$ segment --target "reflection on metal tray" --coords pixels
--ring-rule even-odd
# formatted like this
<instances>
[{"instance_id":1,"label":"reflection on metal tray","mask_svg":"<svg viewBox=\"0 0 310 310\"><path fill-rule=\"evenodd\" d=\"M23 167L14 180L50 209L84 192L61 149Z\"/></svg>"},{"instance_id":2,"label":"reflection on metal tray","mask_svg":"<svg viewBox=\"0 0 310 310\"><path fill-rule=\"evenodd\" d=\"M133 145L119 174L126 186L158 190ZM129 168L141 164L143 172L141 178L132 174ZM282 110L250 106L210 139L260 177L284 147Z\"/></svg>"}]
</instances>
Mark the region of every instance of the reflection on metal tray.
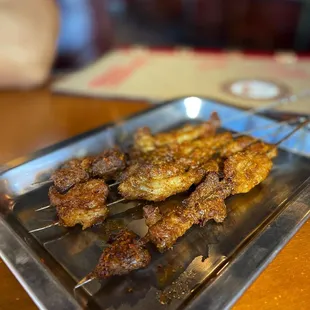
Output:
<instances>
[{"instance_id":1,"label":"reflection on metal tray","mask_svg":"<svg viewBox=\"0 0 310 310\"><path fill-rule=\"evenodd\" d=\"M0 251L3 259L39 307L43 309L76 309L81 306L93 309L157 309L161 303L163 309L222 309L231 305L306 220L309 215L310 185L309 179L310 173L310 132L302 129L284 143L274 164L274 168L267 180L247 194L234 196L227 201L229 217L221 224L210 222L204 228L194 227L179 240L171 251L161 254L152 249L152 263L147 269L135 271L126 276L116 277L100 282L93 282L74 293L73 288L77 281L91 271L96 264L110 233L126 225L141 236L147 233L140 206L136 203L119 204L111 207L111 216L104 224L84 231L77 227L70 229L56 227L31 235L28 231L55 220L55 210L35 214L34 210L48 204L47 185L33 188L32 183L39 180L46 180L54 169L62 162L70 158L98 152L117 143L124 147L130 142L134 129L148 125L154 133L180 126L187 122L197 122L207 119L212 111L217 111L223 122L223 129L240 132L256 127L253 136L263 136L266 141L275 142L292 129L286 125L277 130L270 128L270 135L266 136L266 130L258 129L275 121L256 115L248 115L236 108L212 101L195 97L188 97L164 104L130 118L118 124L111 124L82 135L38 153L13 168L11 164L0 176ZM176 196L161 204L161 208L166 208L181 200L182 196Z\"/></svg>"}]
</instances>

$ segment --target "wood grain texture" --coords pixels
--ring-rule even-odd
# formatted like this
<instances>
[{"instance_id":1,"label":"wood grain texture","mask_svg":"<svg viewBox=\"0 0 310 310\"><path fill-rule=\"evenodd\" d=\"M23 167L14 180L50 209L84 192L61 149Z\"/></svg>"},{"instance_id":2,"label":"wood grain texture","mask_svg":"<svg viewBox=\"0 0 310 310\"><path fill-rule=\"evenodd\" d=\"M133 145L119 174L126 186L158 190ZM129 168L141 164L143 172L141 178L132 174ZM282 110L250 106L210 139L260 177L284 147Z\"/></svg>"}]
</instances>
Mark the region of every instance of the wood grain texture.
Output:
<instances>
[{"instance_id":1,"label":"wood grain texture","mask_svg":"<svg viewBox=\"0 0 310 310\"><path fill-rule=\"evenodd\" d=\"M1 138L0 165L10 160L27 154L103 124L142 110L150 107L145 103L107 100L55 95L51 94L46 87L40 90L25 92L0 92L0 113L1 117L0 128ZM310 252L309 242L310 238L310 220L302 228L276 258L258 278L234 306L234 310L258 309L262 310L273 309L308 309L310 304L310 266L307 262ZM11 310L21 308L25 310L33 310L37 308L2 261L0 261L0 310Z\"/></svg>"}]
</instances>

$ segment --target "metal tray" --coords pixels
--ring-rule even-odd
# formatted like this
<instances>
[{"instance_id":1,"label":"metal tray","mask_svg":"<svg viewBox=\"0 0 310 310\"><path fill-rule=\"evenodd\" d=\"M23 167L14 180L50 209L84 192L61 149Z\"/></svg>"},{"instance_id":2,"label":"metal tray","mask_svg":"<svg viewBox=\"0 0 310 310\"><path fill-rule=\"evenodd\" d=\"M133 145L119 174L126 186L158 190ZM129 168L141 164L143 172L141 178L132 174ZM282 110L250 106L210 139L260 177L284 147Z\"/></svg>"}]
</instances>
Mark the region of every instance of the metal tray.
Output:
<instances>
[{"instance_id":1,"label":"metal tray","mask_svg":"<svg viewBox=\"0 0 310 310\"><path fill-rule=\"evenodd\" d=\"M274 168L267 180L247 194L228 198L228 217L221 225L210 221L204 228L194 227L179 240L173 249L163 254L158 253L151 247L152 263L148 268L133 272L126 276L112 278L101 282L93 282L74 292L75 283L93 269L106 243L109 233L125 225L140 235L146 234L146 227L142 218L141 207L135 203L121 204L111 207L111 217L103 224L82 232L79 226L72 229L56 227L30 235L29 230L41 226L55 220L55 210L34 213L37 208L48 204L48 185L35 188L31 185L35 181L48 179L51 171L69 158L96 153L117 143L123 146L130 142L134 129L147 125L155 132L171 129L187 122L197 122L207 119L212 111L217 111L223 122L223 128L237 132L274 123L276 121L257 115L250 115L239 109L210 100L196 97L187 97L161 105L116 124L107 125L36 153L32 156L9 163L0 176L0 255L40 309L76 309L82 308L101 309L217 309L229 308L293 235L309 216L310 186L310 133L306 130L299 131L282 145L279 156L275 160ZM292 128L287 125L278 130L270 129L270 135L266 136L266 132L258 129L251 134L257 136L263 135L268 142L275 142ZM176 195L161 207L170 206L181 198Z\"/></svg>"}]
</instances>

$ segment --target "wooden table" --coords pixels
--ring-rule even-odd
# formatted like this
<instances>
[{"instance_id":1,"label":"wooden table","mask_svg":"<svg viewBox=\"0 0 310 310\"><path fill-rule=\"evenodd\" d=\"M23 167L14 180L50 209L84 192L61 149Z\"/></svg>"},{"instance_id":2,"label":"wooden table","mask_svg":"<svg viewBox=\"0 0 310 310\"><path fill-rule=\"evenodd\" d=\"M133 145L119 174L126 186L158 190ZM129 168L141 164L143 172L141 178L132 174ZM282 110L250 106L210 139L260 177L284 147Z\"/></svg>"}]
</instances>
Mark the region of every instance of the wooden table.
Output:
<instances>
[{"instance_id":1,"label":"wooden table","mask_svg":"<svg viewBox=\"0 0 310 310\"><path fill-rule=\"evenodd\" d=\"M146 103L104 100L53 95L46 89L25 92L0 92L0 130L1 136L0 165L17 157L25 155L34 151L98 126L104 123L148 108ZM307 222L289 243L246 292L233 308L237 310L254 309L310 309L310 265L308 261L310 254L310 222ZM0 261L0 309L5 310L17 309L30 310L37 308L2 261Z\"/></svg>"}]
</instances>

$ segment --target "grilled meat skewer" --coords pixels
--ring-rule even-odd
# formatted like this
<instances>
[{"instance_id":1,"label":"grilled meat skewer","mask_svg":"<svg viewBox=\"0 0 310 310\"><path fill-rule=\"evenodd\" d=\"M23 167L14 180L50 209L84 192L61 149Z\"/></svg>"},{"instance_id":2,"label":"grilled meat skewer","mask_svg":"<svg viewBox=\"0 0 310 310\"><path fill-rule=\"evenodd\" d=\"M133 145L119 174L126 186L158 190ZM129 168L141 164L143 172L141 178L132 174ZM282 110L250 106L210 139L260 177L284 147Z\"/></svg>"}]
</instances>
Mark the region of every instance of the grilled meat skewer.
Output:
<instances>
[{"instance_id":1,"label":"grilled meat skewer","mask_svg":"<svg viewBox=\"0 0 310 310\"><path fill-rule=\"evenodd\" d=\"M49 192L49 197L52 205L56 207L57 214L59 218L59 225L67 227L72 227L77 224L81 224L83 229L85 229L97 223L104 221L108 214L108 209L106 203L109 191L108 187L104 181L99 179L94 179L83 183L77 184L67 192L63 194L58 192L55 186L51 186Z\"/></svg>"},{"instance_id":2,"label":"grilled meat skewer","mask_svg":"<svg viewBox=\"0 0 310 310\"><path fill-rule=\"evenodd\" d=\"M149 230L146 236L140 240L134 239L134 242L130 245L131 239L128 232L122 233L115 241L110 248L105 249L94 272L90 274L87 278L105 278L111 275L122 275L138 268L138 265L145 267L150 263L150 257L144 245L149 241L153 242L161 253L172 247L178 238L185 234L188 229L195 224L204 225L208 220L213 219L218 222L224 221L226 214L225 198L233 194L244 193L254 187L265 179L268 175L272 166L272 159L277 153L276 148L272 145L266 145L260 142L250 146L245 150L232 155L224 161L224 178L221 180L217 172L212 172L208 173L205 179L187 199L182 204L163 216L156 207L149 206L144 208L144 215L149 226ZM119 240L126 240L124 247L122 245ZM241 186L241 183L248 183L247 185Z\"/></svg>"},{"instance_id":3,"label":"grilled meat skewer","mask_svg":"<svg viewBox=\"0 0 310 310\"><path fill-rule=\"evenodd\" d=\"M107 278L114 275L121 275L126 274L134 270L146 267L150 262L151 256L147 249L145 248L143 240L139 239L137 235L130 231L127 230L120 232L112 242L110 246L104 250L99 260L98 264L94 270L89 276L102 279Z\"/></svg>"}]
</instances>

